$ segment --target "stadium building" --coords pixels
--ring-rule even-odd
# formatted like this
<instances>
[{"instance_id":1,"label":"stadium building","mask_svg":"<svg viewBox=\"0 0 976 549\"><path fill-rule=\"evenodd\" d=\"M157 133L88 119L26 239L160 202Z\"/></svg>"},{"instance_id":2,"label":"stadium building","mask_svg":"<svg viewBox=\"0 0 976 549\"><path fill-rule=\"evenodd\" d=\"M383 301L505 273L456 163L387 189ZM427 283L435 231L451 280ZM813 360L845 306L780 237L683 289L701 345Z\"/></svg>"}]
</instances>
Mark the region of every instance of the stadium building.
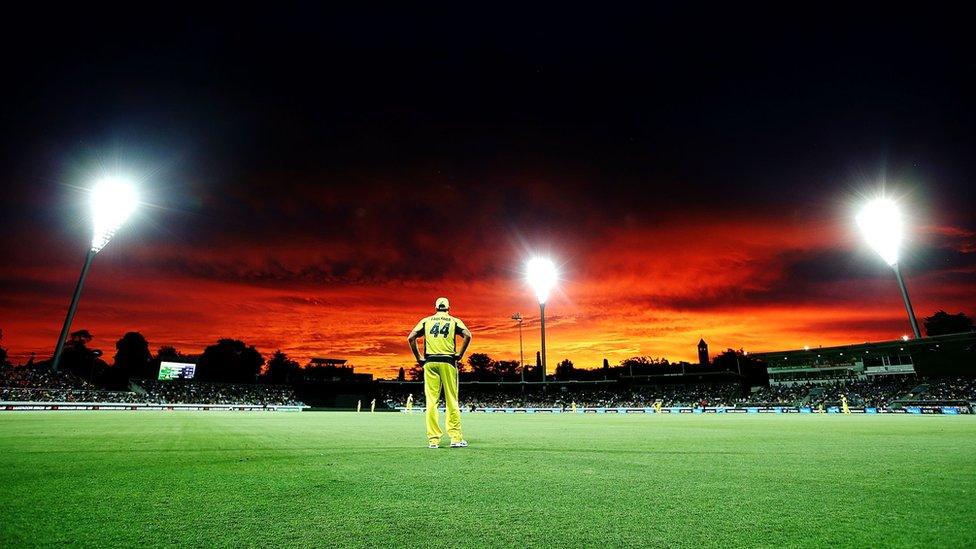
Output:
<instances>
[{"instance_id":1,"label":"stadium building","mask_svg":"<svg viewBox=\"0 0 976 549\"><path fill-rule=\"evenodd\" d=\"M355 372L353 367L346 364L348 360L335 358L313 357L308 364L303 370L303 377L305 382L348 382L352 381L369 382L373 380L373 375L368 373L359 373Z\"/></svg>"},{"instance_id":2,"label":"stadium building","mask_svg":"<svg viewBox=\"0 0 976 549\"><path fill-rule=\"evenodd\" d=\"M976 332L922 338L915 340L896 340L838 346L754 353L753 357L766 363L770 386L786 386L811 383L831 383L847 380L865 381L885 376L926 375L946 375L966 370L976 356Z\"/></svg>"}]
</instances>

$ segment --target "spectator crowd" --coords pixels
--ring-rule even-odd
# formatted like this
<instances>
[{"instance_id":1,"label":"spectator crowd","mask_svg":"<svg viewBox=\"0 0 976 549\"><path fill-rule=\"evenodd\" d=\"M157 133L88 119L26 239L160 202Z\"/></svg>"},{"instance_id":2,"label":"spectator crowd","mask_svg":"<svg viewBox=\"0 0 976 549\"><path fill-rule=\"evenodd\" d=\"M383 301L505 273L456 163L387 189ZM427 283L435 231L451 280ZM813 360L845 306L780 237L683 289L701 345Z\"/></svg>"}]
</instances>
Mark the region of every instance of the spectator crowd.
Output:
<instances>
[{"instance_id":1,"label":"spectator crowd","mask_svg":"<svg viewBox=\"0 0 976 549\"><path fill-rule=\"evenodd\" d=\"M696 383L649 385L629 384L615 381L590 383L553 383L548 386L486 383L462 384L459 403L465 408L544 408L601 407L606 408L699 407L806 406L813 408L839 406L845 398L849 406L885 408L918 405L967 405L976 401L976 380L968 378L922 378L902 375L802 383L756 387L746 390L738 383ZM187 380L162 381L150 380L133 381L128 391L106 391L69 372L52 372L47 368L1 367L0 372L0 402L79 402L175 404L250 405L264 406L303 405L291 386L256 383L210 383ZM425 405L422 384L380 384L378 401L389 408L404 407L408 394L413 394L413 404L419 408Z\"/></svg>"},{"instance_id":2,"label":"spectator crowd","mask_svg":"<svg viewBox=\"0 0 976 549\"><path fill-rule=\"evenodd\" d=\"M15 402L59 402L82 403L135 403L144 402L136 393L124 391L107 391L88 389L52 388L0 387L0 401Z\"/></svg>"},{"instance_id":3,"label":"spectator crowd","mask_svg":"<svg viewBox=\"0 0 976 549\"><path fill-rule=\"evenodd\" d=\"M144 380L136 383L146 393L142 397L144 402L159 404L175 404L180 403L211 404L289 405L303 405L295 396L293 389L289 386L277 385L207 383L184 380L166 381Z\"/></svg>"},{"instance_id":4,"label":"spectator crowd","mask_svg":"<svg viewBox=\"0 0 976 549\"><path fill-rule=\"evenodd\" d=\"M461 406L465 408L571 408L574 404L580 407L631 408L652 407L658 403L662 406L732 406L741 391L740 385L733 383L668 385L664 386L628 386L613 383L571 387L554 385L544 390L535 385L523 390L520 385L494 386L480 386L472 385L462 386L459 397ZM403 406L407 395L403 390L387 388L381 392L381 400L390 407ZM422 386L413 392L415 406L423 406L425 401Z\"/></svg>"},{"instance_id":5,"label":"spectator crowd","mask_svg":"<svg viewBox=\"0 0 976 549\"><path fill-rule=\"evenodd\" d=\"M912 376L886 376L862 380L853 380L756 387L744 394L740 385L735 383L644 385L603 384L572 388L555 384L545 390L536 385L524 388L516 384L492 386L462 385L459 397L462 408L554 408L567 409L572 407L637 408L653 407L658 403L665 407L741 407L802 406L819 407L839 406L844 396L850 406L888 408L916 404L965 404L976 401L976 380L961 378L925 379ZM412 394L414 406L423 407L425 403L422 386L384 386L379 399L391 408L404 407L408 393Z\"/></svg>"},{"instance_id":6,"label":"spectator crowd","mask_svg":"<svg viewBox=\"0 0 976 549\"><path fill-rule=\"evenodd\" d=\"M68 372L53 372L48 368L7 367L0 369L0 401L57 402L139 402L137 395L124 391L102 391L90 383Z\"/></svg>"},{"instance_id":7,"label":"spectator crowd","mask_svg":"<svg viewBox=\"0 0 976 549\"><path fill-rule=\"evenodd\" d=\"M178 404L281 405L302 405L288 385L203 383L192 381L161 381L149 380L136 382L130 391L106 391L73 374L61 371L53 373L49 368L5 367L0 369L0 401L13 402L125 403Z\"/></svg>"},{"instance_id":8,"label":"spectator crowd","mask_svg":"<svg viewBox=\"0 0 976 549\"><path fill-rule=\"evenodd\" d=\"M64 371L54 372L47 368L15 367L0 368L0 387L9 388L35 388L58 389L95 389L95 386L79 377Z\"/></svg>"}]
</instances>

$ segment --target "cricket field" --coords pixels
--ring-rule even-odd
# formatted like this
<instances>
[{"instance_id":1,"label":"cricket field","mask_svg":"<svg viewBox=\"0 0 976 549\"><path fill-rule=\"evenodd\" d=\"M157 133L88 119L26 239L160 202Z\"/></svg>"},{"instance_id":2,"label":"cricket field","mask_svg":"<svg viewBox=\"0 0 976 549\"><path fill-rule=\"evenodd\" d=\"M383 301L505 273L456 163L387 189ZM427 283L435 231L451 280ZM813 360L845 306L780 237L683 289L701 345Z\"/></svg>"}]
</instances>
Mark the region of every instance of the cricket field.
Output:
<instances>
[{"instance_id":1,"label":"cricket field","mask_svg":"<svg viewBox=\"0 0 976 549\"><path fill-rule=\"evenodd\" d=\"M8 412L0 414L0 547L46 546L359 547L699 547L976 546L976 416L710 415L464 415L467 449L426 449L421 413L342 413L104 412Z\"/></svg>"}]
</instances>

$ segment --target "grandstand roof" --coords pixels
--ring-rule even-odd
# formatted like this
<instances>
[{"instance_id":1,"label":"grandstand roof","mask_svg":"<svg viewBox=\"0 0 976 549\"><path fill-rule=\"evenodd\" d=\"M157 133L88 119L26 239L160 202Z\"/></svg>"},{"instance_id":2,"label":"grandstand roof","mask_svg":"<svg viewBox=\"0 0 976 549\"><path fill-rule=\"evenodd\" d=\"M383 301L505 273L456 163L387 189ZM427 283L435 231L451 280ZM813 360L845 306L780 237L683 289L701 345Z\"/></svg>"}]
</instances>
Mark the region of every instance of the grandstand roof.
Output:
<instances>
[{"instance_id":1,"label":"grandstand roof","mask_svg":"<svg viewBox=\"0 0 976 549\"><path fill-rule=\"evenodd\" d=\"M818 355L848 355L869 354L873 351L878 352L896 352L905 351L909 352L939 348L942 345L949 343L956 344L976 344L976 332L968 332L915 339L904 340L900 339L876 342L868 342L838 346L822 347L814 347L799 349L750 353L753 357L770 362L774 360L793 359L803 356Z\"/></svg>"}]
</instances>

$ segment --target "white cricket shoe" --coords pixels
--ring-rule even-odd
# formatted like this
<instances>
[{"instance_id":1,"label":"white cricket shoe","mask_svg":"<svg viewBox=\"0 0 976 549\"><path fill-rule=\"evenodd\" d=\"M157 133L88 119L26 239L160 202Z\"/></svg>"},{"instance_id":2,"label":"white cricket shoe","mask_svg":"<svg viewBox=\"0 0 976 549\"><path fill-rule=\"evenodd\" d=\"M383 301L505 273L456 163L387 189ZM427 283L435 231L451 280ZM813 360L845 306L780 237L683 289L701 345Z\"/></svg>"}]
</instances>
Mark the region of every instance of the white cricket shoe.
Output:
<instances>
[{"instance_id":1,"label":"white cricket shoe","mask_svg":"<svg viewBox=\"0 0 976 549\"><path fill-rule=\"evenodd\" d=\"M450 448L463 448L468 447L468 444L466 440L460 440L462 441L452 442L450 444Z\"/></svg>"},{"instance_id":2,"label":"white cricket shoe","mask_svg":"<svg viewBox=\"0 0 976 549\"><path fill-rule=\"evenodd\" d=\"M437 443L429 443L427 447L429 449L437 449L439 448L439 444Z\"/></svg>"}]
</instances>

